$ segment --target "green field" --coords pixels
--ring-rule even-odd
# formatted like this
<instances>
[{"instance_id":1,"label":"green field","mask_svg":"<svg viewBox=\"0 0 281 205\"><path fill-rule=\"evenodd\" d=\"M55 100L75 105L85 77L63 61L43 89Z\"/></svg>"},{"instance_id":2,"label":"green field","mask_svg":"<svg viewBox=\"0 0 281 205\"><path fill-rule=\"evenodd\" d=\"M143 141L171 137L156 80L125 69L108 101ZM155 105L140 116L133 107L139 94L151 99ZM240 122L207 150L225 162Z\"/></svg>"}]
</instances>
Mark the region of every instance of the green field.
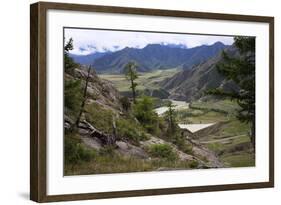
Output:
<instances>
[{"instance_id":1,"label":"green field","mask_svg":"<svg viewBox=\"0 0 281 205\"><path fill-rule=\"evenodd\" d=\"M221 161L228 167L238 167L255 166L255 155L252 148L249 134L250 128L247 123L243 123L236 119L235 113L239 107L235 102L228 100L219 100L221 101L191 102L190 109L182 111L177 112L177 121L183 123L207 123L224 122L218 128L218 129L209 134L208 132L201 134L197 140L203 144L216 153Z\"/></svg>"},{"instance_id":2,"label":"green field","mask_svg":"<svg viewBox=\"0 0 281 205\"><path fill-rule=\"evenodd\" d=\"M180 71L180 69L174 68L173 69L159 70L153 71L151 72L139 73L138 80L137 78L136 83L138 83L137 89L141 91L141 90L150 89L158 89L160 88L159 83L160 82L167 78L172 76L178 72ZM126 92L130 91L130 82L126 79L124 74L101 74L97 76L101 77L100 78L108 80L112 82L120 92Z\"/></svg>"}]
</instances>

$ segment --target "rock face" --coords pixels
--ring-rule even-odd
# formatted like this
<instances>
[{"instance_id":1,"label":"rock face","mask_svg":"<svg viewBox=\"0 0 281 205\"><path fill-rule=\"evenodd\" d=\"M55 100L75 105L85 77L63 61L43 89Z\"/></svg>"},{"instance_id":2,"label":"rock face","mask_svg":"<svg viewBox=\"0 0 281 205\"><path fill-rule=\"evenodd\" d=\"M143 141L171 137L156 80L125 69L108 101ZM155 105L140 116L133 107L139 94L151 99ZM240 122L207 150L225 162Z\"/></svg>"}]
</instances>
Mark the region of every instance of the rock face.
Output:
<instances>
[{"instance_id":1,"label":"rock face","mask_svg":"<svg viewBox=\"0 0 281 205\"><path fill-rule=\"evenodd\" d=\"M88 133L84 133L84 135L81 135L81 138L84 144L86 144L88 147L93 148L97 150L100 150L102 147L102 143L99 139L95 138L89 136Z\"/></svg>"},{"instance_id":2,"label":"rock face","mask_svg":"<svg viewBox=\"0 0 281 205\"><path fill-rule=\"evenodd\" d=\"M187 70L184 70L176 74L172 77L164 80L161 84L163 88L170 92L170 98L172 99L190 101L195 100L201 98L206 90L216 88L222 88L226 90L234 90L239 88L235 84L231 82L226 80L224 76L220 75L217 70L217 64L222 61L222 57L220 53L214 57ZM237 55L237 48L231 47L225 50L228 54L232 56Z\"/></svg>"},{"instance_id":3,"label":"rock face","mask_svg":"<svg viewBox=\"0 0 281 205\"><path fill-rule=\"evenodd\" d=\"M135 157L143 159L147 159L148 158L148 154L145 151L145 150L139 147L133 145L127 142L121 141L117 141L116 144L118 148L117 151L123 155L130 157Z\"/></svg>"},{"instance_id":4,"label":"rock face","mask_svg":"<svg viewBox=\"0 0 281 205\"><path fill-rule=\"evenodd\" d=\"M218 160L218 158L215 153L204 147L200 145L193 147L193 151L195 155L199 155L200 156L206 160L205 165L206 167L213 168L220 168L224 167L224 164Z\"/></svg>"},{"instance_id":5,"label":"rock face","mask_svg":"<svg viewBox=\"0 0 281 205\"><path fill-rule=\"evenodd\" d=\"M119 110L120 108L120 95L118 91L112 83L112 82L99 78L96 73L94 69L91 72L87 90L88 95L90 96L88 99L87 104L91 104L91 102L94 102L99 104L109 109L115 108L113 109ZM73 76L66 74L66 78L72 78L81 79L83 83L87 76L87 68L82 66L81 68L75 68Z\"/></svg>"}]
</instances>

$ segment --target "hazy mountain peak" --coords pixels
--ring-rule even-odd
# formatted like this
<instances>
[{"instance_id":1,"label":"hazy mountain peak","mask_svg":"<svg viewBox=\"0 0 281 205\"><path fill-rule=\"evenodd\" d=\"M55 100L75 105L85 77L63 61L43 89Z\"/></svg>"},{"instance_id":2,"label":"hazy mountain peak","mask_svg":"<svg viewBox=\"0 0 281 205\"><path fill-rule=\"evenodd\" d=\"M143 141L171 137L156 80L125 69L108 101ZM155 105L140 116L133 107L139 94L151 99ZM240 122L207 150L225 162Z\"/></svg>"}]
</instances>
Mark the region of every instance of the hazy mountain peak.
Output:
<instances>
[{"instance_id":1,"label":"hazy mountain peak","mask_svg":"<svg viewBox=\"0 0 281 205\"><path fill-rule=\"evenodd\" d=\"M142 49L150 48L161 47L165 47L165 45L158 44L154 43L156 44L148 44Z\"/></svg>"},{"instance_id":2,"label":"hazy mountain peak","mask_svg":"<svg viewBox=\"0 0 281 205\"><path fill-rule=\"evenodd\" d=\"M225 46L225 44L224 44L220 41L218 41L213 44L211 45L214 46Z\"/></svg>"}]
</instances>

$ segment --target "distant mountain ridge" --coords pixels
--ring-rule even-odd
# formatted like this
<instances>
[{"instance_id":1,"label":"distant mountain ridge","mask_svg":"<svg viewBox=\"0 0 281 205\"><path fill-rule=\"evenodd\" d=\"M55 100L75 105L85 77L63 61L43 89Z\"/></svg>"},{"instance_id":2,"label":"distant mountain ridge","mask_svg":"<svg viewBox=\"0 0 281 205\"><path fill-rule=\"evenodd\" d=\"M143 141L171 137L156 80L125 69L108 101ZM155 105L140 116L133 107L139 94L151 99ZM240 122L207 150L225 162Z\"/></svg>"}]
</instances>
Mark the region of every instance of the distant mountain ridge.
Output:
<instances>
[{"instance_id":1,"label":"distant mountain ridge","mask_svg":"<svg viewBox=\"0 0 281 205\"><path fill-rule=\"evenodd\" d=\"M75 62L80 64L83 65L89 65L93 64L94 60L96 60L96 59L101 57L111 52L94 52L96 53L92 53L87 55L82 55L72 54L70 53L69 55Z\"/></svg>"},{"instance_id":2,"label":"distant mountain ridge","mask_svg":"<svg viewBox=\"0 0 281 205\"><path fill-rule=\"evenodd\" d=\"M74 56L74 60L79 63L84 64L91 64L95 69L99 73L122 73L125 66L129 61L135 61L138 65L138 72L147 72L160 69L165 69L179 67L179 68L188 69L197 64L201 63L214 56L229 46L224 44L220 42L217 42L211 45L204 45L191 48L183 47L182 45L160 44L149 44L142 49L136 48L131 48L127 47L121 50L115 52L107 53L100 53L97 55L93 54L92 56L89 55L84 57L80 56L81 57Z\"/></svg>"},{"instance_id":3,"label":"distant mountain ridge","mask_svg":"<svg viewBox=\"0 0 281 205\"><path fill-rule=\"evenodd\" d=\"M138 65L138 71L143 72L147 72L160 69L165 69L177 67L182 67L183 69L187 69L194 65L204 61L213 56L227 47L227 46L220 42L214 44L209 46L205 45L192 48L188 49L189 48L170 47L169 45L153 44L149 44L145 47L141 49L127 47L119 51L105 55L95 60L93 64L92 64L96 71L100 73L122 73L125 66L129 61L135 61Z\"/></svg>"}]
</instances>

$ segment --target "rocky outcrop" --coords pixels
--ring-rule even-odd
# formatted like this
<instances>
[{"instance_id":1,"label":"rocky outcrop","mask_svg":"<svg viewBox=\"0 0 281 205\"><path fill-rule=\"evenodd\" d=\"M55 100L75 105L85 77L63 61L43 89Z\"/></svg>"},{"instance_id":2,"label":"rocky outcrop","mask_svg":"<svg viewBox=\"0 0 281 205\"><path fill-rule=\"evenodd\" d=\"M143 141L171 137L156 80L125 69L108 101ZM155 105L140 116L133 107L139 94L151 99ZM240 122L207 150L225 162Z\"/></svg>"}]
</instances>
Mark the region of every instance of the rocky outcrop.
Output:
<instances>
[{"instance_id":1,"label":"rocky outcrop","mask_svg":"<svg viewBox=\"0 0 281 205\"><path fill-rule=\"evenodd\" d=\"M120 95L118 91L112 83L112 82L99 78L96 73L94 69L92 69L90 73L90 76L88 85L87 90L87 94L89 97L87 101L87 104L94 102L106 107L107 109L111 109L120 110ZM74 71L73 75L65 74L65 78L70 79L80 79L84 85L87 74L87 68L83 66L79 67L81 68L76 68Z\"/></svg>"}]
</instances>

